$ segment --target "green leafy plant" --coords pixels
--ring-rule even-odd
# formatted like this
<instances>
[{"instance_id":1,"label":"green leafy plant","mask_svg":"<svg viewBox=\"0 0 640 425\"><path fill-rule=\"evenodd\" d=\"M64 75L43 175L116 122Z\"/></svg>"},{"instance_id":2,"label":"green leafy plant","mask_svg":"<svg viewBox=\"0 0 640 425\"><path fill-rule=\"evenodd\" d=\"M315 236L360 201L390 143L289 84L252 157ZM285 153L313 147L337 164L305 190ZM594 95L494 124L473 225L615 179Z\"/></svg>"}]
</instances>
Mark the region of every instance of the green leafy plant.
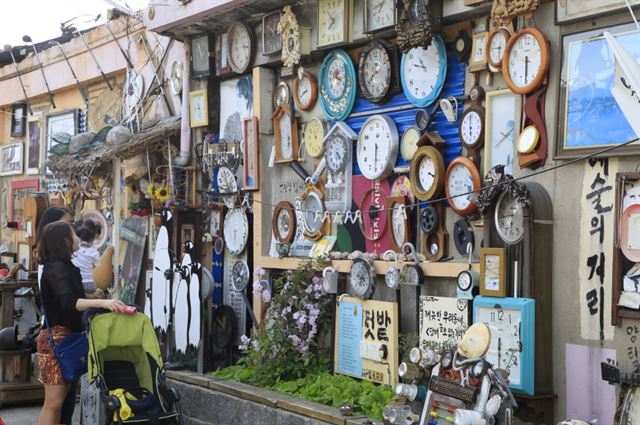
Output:
<instances>
[{"instance_id":1,"label":"green leafy plant","mask_svg":"<svg viewBox=\"0 0 640 425\"><path fill-rule=\"evenodd\" d=\"M410 351L413 347L417 347L419 343L419 335L412 333L401 333L399 336L399 354L400 362L410 362L409 355Z\"/></svg>"}]
</instances>

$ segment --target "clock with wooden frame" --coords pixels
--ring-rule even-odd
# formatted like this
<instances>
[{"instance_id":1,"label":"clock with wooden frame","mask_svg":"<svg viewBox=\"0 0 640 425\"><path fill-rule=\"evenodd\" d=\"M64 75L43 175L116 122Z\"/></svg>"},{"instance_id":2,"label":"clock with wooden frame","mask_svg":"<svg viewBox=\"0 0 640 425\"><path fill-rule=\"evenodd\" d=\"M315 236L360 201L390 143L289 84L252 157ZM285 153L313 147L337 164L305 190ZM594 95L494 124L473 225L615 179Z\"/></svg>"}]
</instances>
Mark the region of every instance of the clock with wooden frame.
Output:
<instances>
[{"instance_id":1,"label":"clock with wooden frame","mask_svg":"<svg viewBox=\"0 0 640 425\"><path fill-rule=\"evenodd\" d=\"M275 162L279 163L286 162L290 162L298 158L298 130L297 119L293 117L289 105L282 105L276 109L272 117L275 143Z\"/></svg>"},{"instance_id":2,"label":"clock with wooden frame","mask_svg":"<svg viewBox=\"0 0 640 425\"><path fill-rule=\"evenodd\" d=\"M400 16L396 30L398 35L397 40L400 49L404 54L414 47L421 47L425 49L429 46L432 40L432 26L428 8L428 0L403 0L399 2Z\"/></svg>"},{"instance_id":3,"label":"clock with wooden frame","mask_svg":"<svg viewBox=\"0 0 640 425\"><path fill-rule=\"evenodd\" d=\"M213 33L210 33L191 39L191 78L201 78L210 76L215 65L213 50L215 37Z\"/></svg>"},{"instance_id":4,"label":"clock with wooden frame","mask_svg":"<svg viewBox=\"0 0 640 425\"><path fill-rule=\"evenodd\" d=\"M408 206L407 198L403 196L392 196L385 199L385 207L388 211L388 226L391 230L391 246L394 251L400 252L404 244L409 241L411 234L410 214L407 212Z\"/></svg>"},{"instance_id":5,"label":"clock with wooden frame","mask_svg":"<svg viewBox=\"0 0 640 425\"><path fill-rule=\"evenodd\" d=\"M231 24L228 31L228 56L229 64L234 72L240 74L244 73L251 66L255 48L253 29L240 20Z\"/></svg>"},{"instance_id":6,"label":"clock with wooden frame","mask_svg":"<svg viewBox=\"0 0 640 425\"><path fill-rule=\"evenodd\" d=\"M460 118L458 127L461 144L466 148L466 156L473 161L475 165L479 167L480 163L480 149L484 146L485 120L485 108L481 105L484 98L484 91L480 86L475 86L471 88L469 95L470 104L463 112Z\"/></svg>"},{"instance_id":7,"label":"clock with wooden frame","mask_svg":"<svg viewBox=\"0 0 640 425\"><path fill-rule=\"evenodd\" d=\"M479 172L474 163L469 159L465 157L459 156L450 163L447 169L445 179L445 192L449 205L454 212L463 217L469 216L476 212L477 208L476 204L472 200L472 195L481 188L481 180Z\"/></svg>"},{"instance_id":8,"label":"clock with wooden frame","mask_svg":"<svg viewBox=\"0 0 640 425\"><path fill-rule=\"evenodd\" d=\"M536 90L545 82L550 62L550 51L549 42L541 31L533 27L526 27L514 34L508 41L502 63L504 80L507 85L514 93L521 94L528 94Z\"/></svg>"},{"instance_id":9,"label":"clock with wooden frame","mask_svg":"<svg viewBox=\"0 0 640 425\"><path fill-rule=\"evenodd\" d=\"M228 32L221 32L216 35L215 42L215 56L216 76L223 76L230 73L232 71L229 63L228 56Z\"/></svg>"},{"instance_id":10,"label":"clock with wooden frame","mask_svg":"<svg viewBox=\"0 0 640 425\"><path fill-rule=\"evenodd\" d=\"M293 94L296 107L304 111L312 109L316 102L318 92L317 81L313 74L300 69L294 81L294 87Z\"/></svg>"},{"instance_id":11,"label":"clock with wooden frame","mask_svg":"<svg viewBox=\"0 0 640 425\"><path fill-rule=\"evenodd\" d=\"M243 165L244 169L243 178L243 189L251 191L259 190L259 150L258 127L258 118L254 116L243 118Z\"/></svg>"},{"instance_id":12,"label":"clock with wooden frame","mask_svg":"<svg viewBox=\"0 0 640 425\"><path fill-rule=\"evenodd\" d=\"M279 201L276 206L272 218L272 229L274 236L279 243L290 243L292 240L296 232L296 217L293 205L287 201Z\"/></svg>"}]
</instances>

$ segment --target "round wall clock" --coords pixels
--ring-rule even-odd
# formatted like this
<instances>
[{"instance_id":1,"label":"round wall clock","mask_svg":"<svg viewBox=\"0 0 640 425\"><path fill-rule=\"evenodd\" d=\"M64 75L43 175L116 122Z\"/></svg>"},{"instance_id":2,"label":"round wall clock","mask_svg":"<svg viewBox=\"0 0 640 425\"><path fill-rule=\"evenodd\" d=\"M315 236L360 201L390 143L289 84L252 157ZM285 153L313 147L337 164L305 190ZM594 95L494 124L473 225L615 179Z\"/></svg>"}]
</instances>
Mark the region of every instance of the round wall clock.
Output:
<instances>
[{"instance_id":1,"label":"round wall clock","mask_svg":"<svg viewBox=\"0 0 640 425\"><path fill-rule=\"evenodd\" d=\"M404 284L415 286L419 286L423 282L424 278L424 272L418 264L406 264L403 268L401 275L401 279Z\"/></svg>"},{"instance_id":2,"label":"round wall clock","mask_svg":"<svg viewBox=\"0 0 640 425\"><path fill-rule=\"evenodd\" d=\"M236 256L243 252L247 244L249 229L248 219L245 211L241 208L233 208L228 211L225 217L223 233L226 248L235 256Z\"/></svg>"},{"instance_id":3,"label":"round wall clock","mask_svg":"<svg viewBox=\"0 0 640 425\"><path fill-rule=\"evenodd\" d=\"M216 179L219 192L222 196L222 199L225 205L229 208L233 208L235 204L235 196L238 191L238 187L236 179L234 173L228 168L223 166L219 167Z\"/></svg>"},{"instance_id":4,"label":"round wall clock","mask_svg":"<svg viewBox=\"0 0 640 425\"><path fill-rule=\"evenodd\" d=\"M537 147L540 140L540 134L537 128L533 125L529 125L523 129L518 138L516 142L516 146L519 153L523 154L527 154L533 152Z\"/></svg>"},{"instance_id":5,"label":"round wall clock","mask_svg":"<svg viewBox=\"0 0 640 425\"><path fill-rule=\"evenodd\" d=\"M426 131L431 122L431 116L429 112L425 109L418 109L416 112L415 118L415 122L416 126L421 132Z\"/></svg>"},{"instance_id":6,"label":"round wall clock","mask_svg":"<svg viewBox=\"0 0 640 425\"><path fill-rule=\"evenodd\" d=\"M348 117L355 103L357 89L356 86L356 76L355 69L350 57L345 51L337 49L329 53L323 61L320 72L320 92L321 104L324 112L329 119L335 121L342 121Z\"/></svg>"},{"instance_id":7,"label":"round wall clock","mask_svg":"<svg viewBox=\"0 0 640 425\"><path fill-rule=\"evenodd\" d=\"M294 100L297 107L302 110L306 111L311 109L315 105L317 98L317 83L315 77L308 72L304 71L299 73L294 82Z\"/></svg>"},{"instance_id":8,"label":"round wall clock","mask_svg":"<svg viewBox=\"0 0 640 425\"><path fill-rule=\"evenodd\" d=\"M470 55L472 47L472 40L468 33L463 29L461 29L455 39L453 43L454 48L459 61L462 62L466 62Z\"/></svg>"},{"instance_id":9,"label":"round wall clock","mask_svg":"<svg viewBox=\"0 0 640 425\"><path fill-rule=\"evenodd\" d=\"M439 225L439 217L437 209L433 205L428 205L420 211L419 223L422 231L428 236L432 235L437 229Z\"/></svg>"},{"instance_id":10,"label":"round wall clock","mask_svg":"<svg viewBox=\"0 0 640 425\"><path fill-rule=\"evenodd\" d=\"M231 69L238 74L244 73L250 66L253 54L254 46L253 30L248 26L242 22L239 21L232 24L228 31L228 59Z\"/></svg>"},{"instance_id":11,"label":"round wall clock","mask_svg":"<svg viewBox=\"0 0 640 425\"><path fill-rule=\"evenodd\" d=\"M301 200L302 202L301 206L303 211L303 221L305 233L305 237L311 240L317 240L321 238L324 224L322 217L326 209L320 193L313 189L309 188L303 195ZM317 212L321 217L315 217Z\"/></svg>"},{"instance_id":12,"label":"round wall clock","mask_svg":"<svg viewBox=\"0 0 640 425\"><path fill-rule=\"evenodd\" d=\"M324 151L324 140L327 130L326 122L316 117L312 117L306 124L304 128L304 145L307 153L312 157L316 158L321 156Z\"/></svg>"},{"instance_id":13,"label":"round wall clock","mask_svg":"<svg viewBox=\"0 0 640 425\"><path fill-rule=\"evenodd\" d=\"M461 143L468 149L476 148L484 142L484 134L485 112L484 108L475 103L466 109L465 109L459 121L459 134L461 139Z\"/></svg>"},{"instance_id":14,"label":"round wall clock","mask_svg":"<svg viewBox=\"0 0 640 425\"><path fill-rule=\"evenodd\" d=\"M388 115L375 115L368 118L363 125L358 136L357 147L357 159L358 165L363 176L370 180L376 180L388 177L392 172L397 159L399 144L399 138L397 128L393 120Z\"/></svg>"},{"instance_id":15,"label":"round wall clock","mask_svg":"<svg viewBox=\"0 0 640 425\"><path fill-rule=\"evenodd\" d=\"M374 103L383 103L391 93L391 86L392 76L396 71L393 65L390 50L390 45L382 40L377 40L371 42L364 47L360 55L359 60L358 75L360 88L363 95L366 99ZM393 61L397 65L397 60Z\"/></svg>"},{"instance_id":16,"label":"round wall clock","mask_svg":"<svg viewBox=\"0 0 640 425\"><path fill-rule=\"evenodd\" d=\"M450 208L459 215L465 217L471 215L477 210L477 206L471 201L472 192L481 188L481 179L477 168L472 161L464 157L456 157L449 165L446 172L445 183L445 192Z\"/></svg>"},{"instance_id":17,"label":"round wall clock","mask_svg":"<svg viewBox=\"0 0 640 425\"><path fill-rule=\"evenodd\" d=\"M370 241L376 241L380 239L386 230L389 212L384 207L387 194L376 188L372 188L366 191L358 207L362 213L362 219L358 221L362 233L365 238Z\"/></svg>"},{"instance_id":18,"label":"round wall clock","mask_svg":"<svg viewBox=\"0 0 640 425\"><path fill-rule=\"evenodd\" d=\"M512 196L511 191L507 189L502 192L496 203L494 217L494 224L498 234L503 241L507 244L515 244L521 241L525 235L525 226L524 207L516 198Z\"/></svg>"},{"instance_id":19,"label":"round wall clock","mask_svg":"<svg viewBox=\"0 0 640 425\"><path fill-rule=\"evenodd\" d=\"M402 55L401 70L401 81L404 92L410 102L416 106L420 107L424 107L434 102L438 97L443 87L446 75L447 63L446 53L444 44L442 40L439 36L434 36L432 42L426 50L421 47L415 47Z\"/></svg>"},{"instance_id":20,"label":"round wall clock","mask_svg":"<svg viewBox=\"0 0 640 425\"><path fill-rule=\"evenodd\" d=\"M232 267L232 274L231 285L232 289L237 292L241 292L245 290L250 280L250 272L249 267L246 261L242 260L237 260Z\"/></svg>"},{"instance_id":21,"label":"round wall clock","mask_svg":"<svg viewBox=\"0 0 640 425\"><path fill-rule=\"evenodd\" d=\"M403 134L400 144L400 151L402 158L406 161L411 161L415 153L418 148L418 142L421 136L420 128L413 126L407 129Z\"/></svg>"},{"instance_id":22,"label":"round wall clock","mask_svg":"<svg viewBox=\"0 0 640 425\"><path fill-rule=\"evenodd\" d=\"M331 134L326 143L325 153L326 165L328 169L331 173L338 173L343 171L347 166L350 159L349 151L350 153L349 144L352 142L338 132L336 132Z\"/></svg>"},{"instance_id":23,"label":"round wall clock","mask_svg":"<svg viewBox=\"0 0 640 425\"><path fill-rule=\"evenodd\" d=\"M278 242L285 243L290 243L295 234L296 224L296 218L293 205L286 201L280 201L276 206L272 218L272 230L275 237Z\"/></svg>"},{"instance_id":24,"label":"round wall clock","mask_svg":"<svg viewBox=\"0 0 640 425\"><path fill-rule=\"evenodd\" d=\"M182 90L183 68L182 62L174 61L171 67L170 83L172 92L175 96L181 94Z\"/></svg>"},{"instance_id":25,"label":"round wall clock","mask_svg":"<svg viewBox=\"0 0 640 425\"><path fill-rule=\"evenodd\" d=\"M291 96L289 87L286 81L281 81L276 88L274 92L274 108L276 109L281 106L285 105L289 106L290 104Z\"/></svg>"},{"instance_id":26,"label":"round wall clock","mask_svg":"<svg viewBox=\"0 0 640 425\"><path fill-rule=\"evenodd\" d=\"M416 152L411 160L409 176L415 196L420 200L428 200L440 194L443 187L445 170L442 155L439 150L431 146L421 146Z\"/></svg>"},{"instance_id":27,"label":"round wall clock","mask_svg":"<svg viewBox=\"0 0 640 425\"><path fill-rule=\"evenodd\" d=\"M506 47L504 58L502 65L503 71L503 76L506 84L514 93L521 94L528 94L540 87L543 83L549 67L550 59L549 44L546 38L542 32L536 28L528 27L519 31L511 37Z\"/></svg>"},{"instance_id":28,"label":"round wall clock","mask_svg":"<svg viewBox=\"0 0 640 425\"><path fill-rule=\"evenodd\" d=\"M501 68L502 64L508 42L511 36L511 32L505 27L501 27L489 35L489 38L487 42L488 47L486 52L487 58L487 62L492 66L496 68Z\"/></svg>"},{"instance_id":29,"label":"round wall clock","mask_svg":"<svg viewBox=\"0 0 640 425\"><path fill-rule=\"evenodd\" d=\"M375 290L375 282L376 276L372 261L361 258L353 259L351 269L349 283L349 294L358 298L365 300L370 298L373 294Z\"/></svg>"}]
</instances>

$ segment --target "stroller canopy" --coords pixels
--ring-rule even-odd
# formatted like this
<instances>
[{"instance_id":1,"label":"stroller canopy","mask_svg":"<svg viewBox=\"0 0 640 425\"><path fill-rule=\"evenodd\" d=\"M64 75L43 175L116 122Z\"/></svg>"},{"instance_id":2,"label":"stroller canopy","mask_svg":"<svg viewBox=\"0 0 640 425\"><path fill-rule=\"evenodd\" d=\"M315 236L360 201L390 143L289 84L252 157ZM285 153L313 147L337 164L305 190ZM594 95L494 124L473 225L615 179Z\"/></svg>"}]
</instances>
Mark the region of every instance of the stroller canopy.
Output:
<instances>
[{"instance_id":1,"label":"stroller canopy","mask_svg":"<svg viewBox=\"0 0 640 425\"><path fill-rule=\"evenodd\" d=\"M163 363L157 338L150 319L142 313L136 313L132 315L113 313L106 313L95 316L90 322L88 339L89 343L88 378L91 383L97 376L103 374L104 362L112 360L125 360L131 362L135 367L141 386L153 390L153 378L147 355L155 361L159 369L163 369Z\"/></svg>"}]
</instances>

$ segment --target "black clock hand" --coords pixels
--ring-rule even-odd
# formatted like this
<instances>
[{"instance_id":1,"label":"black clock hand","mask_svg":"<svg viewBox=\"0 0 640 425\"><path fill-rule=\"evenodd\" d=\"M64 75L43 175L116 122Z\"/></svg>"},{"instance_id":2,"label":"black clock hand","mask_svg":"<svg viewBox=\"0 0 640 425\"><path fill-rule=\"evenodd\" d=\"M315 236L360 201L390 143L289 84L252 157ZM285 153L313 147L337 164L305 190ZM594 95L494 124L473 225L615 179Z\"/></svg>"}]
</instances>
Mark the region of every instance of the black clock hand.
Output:
<instances>
[{"instance_id":1,"label":"black clock hand","mask_svg":"<svg viewBox=\"0 0 640 425\"><path fill-rule=\"evenodd\" d=\"M384 1L382 1L376 5L373 9L378 9L378 13L381 10L384 4Z\"/></svg>"},{"instance_id":2,"label":"black clock hand","mask_svg":"<svg viewBox=\"0 0 640 425\"><path fill-rule=\"evenodd\" d=\"M526 84L528 73L528 65L529 61L528 56L525 56L525 78L524 80Z\"/></svg>"},{"instance_id":3,"label":"black clock hand","mask_svg":"<svg viewBox=\"0 0 640 425\"><path fill-rule=\"evenodd\" d=\"M512 128L505 134L501 132L499 133L503 136L496 144L496 146L500 144L502 141L506 140L507 137L513 132L513 128Z\"/></svg>"},{"instance_id":4,"label":"black clock hand","mask_svg":"<svg viewBox=\"0 0 640 425\"><path fill-rule=\"evenodd\" d=\"M501 337L499 337L498 340L498 368L500 368L501 362Z\"/></svg>"}]
</instances>

